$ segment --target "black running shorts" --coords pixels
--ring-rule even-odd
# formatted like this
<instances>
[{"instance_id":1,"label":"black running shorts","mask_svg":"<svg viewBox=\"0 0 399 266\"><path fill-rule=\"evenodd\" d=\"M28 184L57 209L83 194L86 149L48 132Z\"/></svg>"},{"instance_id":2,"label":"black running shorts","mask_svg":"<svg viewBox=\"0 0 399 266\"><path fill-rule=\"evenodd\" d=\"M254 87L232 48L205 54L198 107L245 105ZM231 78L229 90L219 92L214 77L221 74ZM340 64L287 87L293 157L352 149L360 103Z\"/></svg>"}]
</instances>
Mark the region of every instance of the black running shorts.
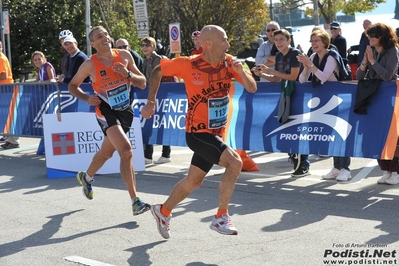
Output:
<instances>
[{"instance_id":1,"label":"black running shorts","mask_svg":"<svg viewBox=\"0 0 399 266\"><path fill-rule=\"evenodd\" d=\"M191 164L196 166L205 172L209 172L213 165L219 163L221 155L226 148L227 148L227 144L223 142L222 138L209 133L186 133L186 141L187 145L194 153L191 162Z\"/></svg>"},{"instance_id":2,"label":"black running shorts","mask_svg":"<svg viewBox=\"0 0 399 266\"><path fill-rule=\"evenodd\" d=\"M105 136L107 135L106 130L110 127L116 125L120 125L125 133L126 133L130 130L133 120L133 110L130 108L127 109L122 111L118 111L112 110L108 104L104 103L103 102L100 106L100 111L103 116L104 116L105 120L105 121L101 119L97 118L98 123L100 126Z\"/></svg>"}]
</instances>

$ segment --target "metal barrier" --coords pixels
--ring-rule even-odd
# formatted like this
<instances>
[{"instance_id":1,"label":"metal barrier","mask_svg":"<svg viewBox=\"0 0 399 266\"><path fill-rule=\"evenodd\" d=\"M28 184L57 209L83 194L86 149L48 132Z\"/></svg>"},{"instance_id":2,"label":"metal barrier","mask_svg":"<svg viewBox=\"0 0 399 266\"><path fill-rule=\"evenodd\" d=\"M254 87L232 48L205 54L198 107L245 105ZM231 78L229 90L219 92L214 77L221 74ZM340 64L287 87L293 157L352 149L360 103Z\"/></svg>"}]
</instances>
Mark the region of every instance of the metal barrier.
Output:
<instances>
[{"instance_id":1,"label":"metal barrier","mask_svg":"<svg viewBox=\"0 0 399 266\"><path fill-rule=\"evenodd\" d=\"M0 84L0 134L12 136L43 137L43 114L54 113L60 114L61 110L60 91L58 83L48 82L28 82L24 83Z\"/></svg>"}]
</instances>

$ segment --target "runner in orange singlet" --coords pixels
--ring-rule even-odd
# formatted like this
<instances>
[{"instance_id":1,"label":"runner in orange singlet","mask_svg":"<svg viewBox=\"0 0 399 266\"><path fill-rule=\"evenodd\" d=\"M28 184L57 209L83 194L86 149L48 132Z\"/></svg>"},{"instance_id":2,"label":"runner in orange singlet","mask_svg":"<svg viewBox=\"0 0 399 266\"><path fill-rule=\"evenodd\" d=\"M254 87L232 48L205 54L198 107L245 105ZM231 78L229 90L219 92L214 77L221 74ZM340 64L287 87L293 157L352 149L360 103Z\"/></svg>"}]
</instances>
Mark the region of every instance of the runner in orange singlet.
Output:
<instances>
[{"instance_id":1,"label":"runner in orange singlet","mask_svg":"<svg viewBox=\"0 0 399 266\"><path fill-rule=\"evenodd\" d=\"M133 215L137 215L149 210L150 206L142 201L137 197L135 177L132 162L132 149L131 144L125 133L129 131L133 120L133 114L131 106L130 91L131 84L142 89L146 88L146 80L144 76L137 68L129 51L125 50L121 50L111 49L111 41L107 31L103 27L99 26L92 29L89 36L91 46L95 48L97 53L83 63L74 77L69 84L68 89L71 94L80 99L86 101L89 105L96 106L96 116L99 124L105 136L101 148L94 156L91 163L86 172L82 171L77 174L77 181L82 185L85 196L89 199L93 199L92 183L95 174L113 154L116 149L121 159L120 168L120 172L132 200ZM89 96L78 87L88 75L91 77L94 94Z\"/></svg>"},{"instance_id":2,"label":"runner in orange singlet","mask_svg":"<svg viewBox=\"0 0 399 266\"><path fill-rule=\"evenodd\" d=\"M203 50L202 54L168 60L161 60L161 64L154 68L150 81L148 100L141 112L144 118L149 118L154 114L156 97L162 75L182 77L185 83L188 100L186 120L186 141L189 148L194 151L188 175L175 186L167 200L162 204L151 205L151 211L157 223L158 232L166 239L170 237L170 222L172 209L195 189L200 187L206 175L215 163L226 168L220 182L218 211L209 228L221 234L236 235L238 231L234 226L228 213L228 205L234 189L236 181L241 171L242 163L239 155L231 148L226 145L221 138L224 132L227 121L229 97L228 93L231 86L233 78L242 83L247 91L254 93L257 89L256 84L250 73L244 70L240 61L225 53L230 46L226 33L221 27L214 25L208 25L203 28L200 34L200 40Z\"/></svg>"}]
</instances>

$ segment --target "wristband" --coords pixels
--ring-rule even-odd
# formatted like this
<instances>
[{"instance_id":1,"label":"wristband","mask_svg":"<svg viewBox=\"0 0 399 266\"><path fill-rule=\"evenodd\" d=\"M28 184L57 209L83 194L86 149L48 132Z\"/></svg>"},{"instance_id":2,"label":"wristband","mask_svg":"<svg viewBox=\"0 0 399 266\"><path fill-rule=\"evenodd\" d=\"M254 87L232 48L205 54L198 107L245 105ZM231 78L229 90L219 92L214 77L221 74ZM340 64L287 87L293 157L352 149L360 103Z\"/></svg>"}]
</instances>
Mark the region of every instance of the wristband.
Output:
<instances>
[{"instance_id":1,"label":"wristband","mask_svg":"<svg viewBox=\"0 0 399 266\"><path fill-rule=\"evenodd\" d=\"M366 68L366 63L365 65L362 61L361 63L361 67L362 66Z\"/></svg>"},{"instance_id":2,"label":"wristband","mask_svg":"<svg viewBox=\"0 0 399 266\"><path fill-rule=\"evenodd\" d=\"M149 102L155 104L155 102L150 100L147 100L147 104Z\"/></svg>"}]
</instances>

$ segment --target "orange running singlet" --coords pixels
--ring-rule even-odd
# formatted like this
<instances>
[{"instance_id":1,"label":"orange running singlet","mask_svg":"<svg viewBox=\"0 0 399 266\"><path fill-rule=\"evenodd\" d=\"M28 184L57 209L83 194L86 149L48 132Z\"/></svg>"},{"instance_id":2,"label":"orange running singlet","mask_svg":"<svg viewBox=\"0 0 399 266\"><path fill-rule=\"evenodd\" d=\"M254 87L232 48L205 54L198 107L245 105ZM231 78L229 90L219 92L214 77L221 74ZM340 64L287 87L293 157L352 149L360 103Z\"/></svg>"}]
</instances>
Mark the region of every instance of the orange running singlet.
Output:
<instances>
[{"instance_id":1,"label":"orange running singlet","mask_svg":"<svg viewBox=\"0 0 399 266\"><path fill-rule=\"evenodd\" d=\"M121 111L129 108L130 104L130 84L127 78L115 73L112 69L112 65L108 67L103 65L99 60L96 55L92 55L91 58L93 61L95 69L95 79L96 81L91 84L94 90L102 100L108 104L110 108L117 111ZM114 63L119 62L126 64L119 55L118 50L113 49ZM99 117L103 117L100 111L100 106L96 106L96 115Z\"/></svg>"},{"instance_id":2,"label":"orange running singlet","mask_svg":"<svg viewBox=\"0 0 399 266\"><path fill-rule=\"evenodd\" d=\"M184 79L188 100L185 128L186 132L200 133L205 132L219 136L223 136L227 121L229 97L228 93L234 77L238 82L242 83L242 79L231 67L232 55L226 55L226 63L222 62L216 67L205 61L202 54L185 57L181 57L170 60L161 59L161 67L163 75L168 76L177 76Z\"/></svg>"}]
</instances>

